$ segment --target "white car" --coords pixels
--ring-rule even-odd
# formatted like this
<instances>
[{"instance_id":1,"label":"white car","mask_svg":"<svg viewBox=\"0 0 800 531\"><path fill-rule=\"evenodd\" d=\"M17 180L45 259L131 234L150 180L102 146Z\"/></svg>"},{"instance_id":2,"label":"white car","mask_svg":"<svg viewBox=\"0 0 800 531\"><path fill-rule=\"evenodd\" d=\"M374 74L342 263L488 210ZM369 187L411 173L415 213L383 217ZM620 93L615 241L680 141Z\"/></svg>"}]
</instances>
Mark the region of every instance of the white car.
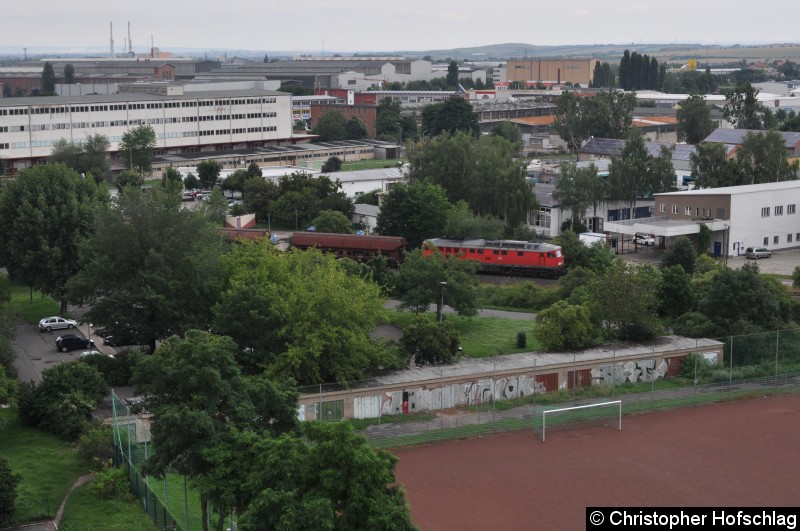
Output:
<instances>
[{"instance_id":1,"label":"white car","mask_svg":"<svg viewBox=\"0 0 800 531\"><path fill-rule=\"evenodd\" d=\"M56 330L57 329L72 329L77 327L77 323L76 321L57 316L50 317L47 317L41 320L38 325L40 332Z\"/></svg>"},{"instance_id":2,"label":"white car","mask_svg":"<svg viewBox=\"0 0 800 531\"><path fill-rule=\"evenodd\" d=\"M637 245L654 246L655 242L654 238L648 235L642 234L638 234L635 238L635 242Z\"/></svg>"}]
</instances>

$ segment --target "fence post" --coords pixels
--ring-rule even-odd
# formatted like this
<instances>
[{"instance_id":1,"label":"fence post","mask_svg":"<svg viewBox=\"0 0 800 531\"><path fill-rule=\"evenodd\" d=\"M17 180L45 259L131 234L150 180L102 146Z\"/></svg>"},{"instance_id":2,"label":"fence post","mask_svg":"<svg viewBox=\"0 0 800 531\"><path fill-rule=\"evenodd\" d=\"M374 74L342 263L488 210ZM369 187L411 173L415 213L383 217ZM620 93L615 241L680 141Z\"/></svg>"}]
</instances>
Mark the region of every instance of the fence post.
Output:
<instances>
[{"instance_id":1,"label":"fence post","mask_svg":"<svg viewBox=\"0 0 800 531\"><path fill-rule=\"evenodd\" d=\"M730 352L729 378L729 392L732 392L732 370L733 362L734 344L733 337L735 337L731 335L730 338L731 343Z\"/></svg>"},{"instance_id":2,"label":"fence post","mask_svg":"<svg viewBox=\"0 0 800 531\"><path fill-rule=\"evenodd\" d=\"M167 495L167 483L166 476L165 474L164 481L164 493L163 512L163 516L165 527L167 524L167 515L168 511L167 506L168 508Z\"/></svg>"},{"instance_id":3,"label":"fence post","mask_svg":"<svg viewBox=\"0 0 800 531\"><path fill-rule=\"evenodd\" d=\"M496 362L494 362L493 365L492 391L492 423L494 426L495 420L496 396Z\"/></svg>"},{"instance_id":4,"label":"fence post","mask_svg":"<svg viewBox=\"0 0 800 531\"><path fill-rule=\"evenodd\" d=\"M775 384L777 387L778 379L778 367L779 345L779 330L776 330L776 338L775 361Z\"/></svg>"},{"instance_id":5,"label":"fence post","mask_svg":"<svg viewBox=\"0 0 800 531\"><path fill-rule=\"evenodd\" d=\"M378 423L379 427L381 425L382 407L382 395L381 384L379 381L378 386L379 410L379 414L378 419L379 419Z\"/></svg>"},{"instance_id":6,"label":"fence post","mask_svg":"<svg viewBox=\"0 0 800 531\"><path fill-rule=\"evenodd\" d=\"M184 501L185 523L185 527L184 531L189 531L188 506L187 485L187 479L184 474Z\"/></svg>"},{"instance_id":7,"label":"fence post","mask_svg":"<svg viewBox=\"0 0 800 531\"><path fill-rule=\"evenodd\" d=\"M533 390L534 388L533 405L533 410L532 419L534 430L534 436L535 434L535 428L536 406L536 400L538 392L538 383L536 371L537 365L537 361L534 357L533 375L534 381Z\"/></svg>"},{"instance_id":8,"label":"fence post","mask_svg":"<svg viewBox=\"0 0 800 531\"><path fill-rule=\"evenodd\" d=\"M128 429L126 430L128 442L128 459L132 466L133 465L132 461L130 435L130 407L126 405L127 421Z\"/></svg>"},{"instance_id":9,"label":"fence post","mask_svg":"<svg viewBox=\"0 0 800 531\"><path fill-rule=\"evenodd\" d=\"M616 350L615 348L612 352L612 397L616 396L615 395L616 372L616 363L615 358Z\"/></svg>"},{"instance_id":10,"label":"fence post","mask_svg":"<svg viewBox=\"0 0 800 531\"><path fill-rule=\"evenodd\" d=\"M443 410L443 397L444 393L443 378L443 369L440 369L440 430L443 430L443 417L444 419Z\"/></svg>"},{"instance_id":11,"label":"fence post","mask_svg":"<svg viewBox=\"0 0 800 531\"><path fill-rule=\"evenodd\" d=\"M651 374L651 393L654 392L654 384L655 378L654 374ZM654 370L655 368L655 348L653 345L652 349L652 353L654 364Z\"/></svg>"},{"instance_id":12,"label":"fence post","mask_svg":"<svg viewBox=\"0 0 800 531\"><path fill-rule=\"evenodd\" d=\"M573 407L575 404L575 389L577 381L576 366L576 354L577 353L573 352L573 374L572 391L572 395Z\"/></svg>"},{"instance_id":13,"label":"fence post","mask_svg":"<svg viewBox=\"0 0 800 531\"><path fill-rule=\"evenodd\" d=\"M318 416L317 420L322 422L323 412L322 390L322 383L320 383L319 386L319 401L318 412Z\"/></svg>"}]
</instances>

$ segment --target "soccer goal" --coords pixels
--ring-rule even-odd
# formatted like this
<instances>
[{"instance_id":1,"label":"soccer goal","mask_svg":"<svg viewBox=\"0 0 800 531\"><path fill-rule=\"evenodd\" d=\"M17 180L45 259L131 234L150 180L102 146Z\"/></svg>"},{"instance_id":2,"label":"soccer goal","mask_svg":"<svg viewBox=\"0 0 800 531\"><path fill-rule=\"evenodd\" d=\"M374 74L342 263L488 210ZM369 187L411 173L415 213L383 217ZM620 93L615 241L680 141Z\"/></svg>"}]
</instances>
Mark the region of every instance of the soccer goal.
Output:
<instances>
[{"instance_id":1,"label":"soccer goal","mask_svg":"<svg viewBox=\"0 0 800 531\"><path fill-rule=\"evenodd\" d=\"M602 426L617 427L618 431L622 429L622 400L616 400L592 404L554 409L547 409L534 412L534 431L536 435L540 435L543 443L546 439L546 432L551 431L562 431L590 426Z\"/></svg>"}]
</instances>

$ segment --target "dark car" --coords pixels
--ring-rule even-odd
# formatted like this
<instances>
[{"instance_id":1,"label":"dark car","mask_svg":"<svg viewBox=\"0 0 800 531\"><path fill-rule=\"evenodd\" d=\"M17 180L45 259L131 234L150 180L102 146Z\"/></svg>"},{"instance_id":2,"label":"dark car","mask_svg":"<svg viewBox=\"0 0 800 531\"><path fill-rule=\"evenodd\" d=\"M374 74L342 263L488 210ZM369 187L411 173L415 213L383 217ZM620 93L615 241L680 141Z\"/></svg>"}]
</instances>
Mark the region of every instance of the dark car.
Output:
<instances>
[{"instance_id":1,"label":"dark car","mask_svg":"<svg viewBox=\"0 0 800 531\"><path fill-rule=\"evenodd\" d=\"M128 345L138 345L140 342L135 338L131 332L121 331L118 333L113 333L104 329L100 329L95 333L103 339L103 344L114 347Z\"/></svg>"},{"instance_id":2,"label":"dark car","mask_svg":"<svg viewBox=\"0 0 800 531\"><path fill-rule=\"evenodd\" d=\"M81 349L93 349L95 343L90 339L85 338L72 334L66 334L58 337L56 340L56 350L63 352L66 352Z\"/></svg>"}]
</instances>

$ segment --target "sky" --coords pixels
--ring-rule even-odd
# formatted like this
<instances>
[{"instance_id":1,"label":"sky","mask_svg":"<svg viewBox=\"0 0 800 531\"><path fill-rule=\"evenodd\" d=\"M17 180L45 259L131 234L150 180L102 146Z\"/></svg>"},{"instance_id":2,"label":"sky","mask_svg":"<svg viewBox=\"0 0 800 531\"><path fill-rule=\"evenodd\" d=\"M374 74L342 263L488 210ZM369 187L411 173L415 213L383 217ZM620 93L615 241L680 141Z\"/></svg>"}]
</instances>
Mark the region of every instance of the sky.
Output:
<instances>
[{"instance_id":1,"label":"sky","mask_svg":"<svg viewBox=\"0 0 800 531\"><path fill-rule=\"evenodd\" d=\"M4 0L0 49L60 50L65 53L90 48L109 50L109 22L113 23L115 52L123 51L129 21L134 52L145 53L151 42L162 50L189 48L201 50L224 50L338 52L450 49L506 43L523 43L532 45L617 44L668 42L714 44L799 42L800 36L797 26L800 4L797 0L761 0L756 3L742 1L672 0L668 2L607 0L572 0L568 2L527 0L503 0L496 2L473 0L402 0L397 2L354 0L138 0L128 1L88 0L39 0L32 2Z\"/></svg>"}]
</instances>

